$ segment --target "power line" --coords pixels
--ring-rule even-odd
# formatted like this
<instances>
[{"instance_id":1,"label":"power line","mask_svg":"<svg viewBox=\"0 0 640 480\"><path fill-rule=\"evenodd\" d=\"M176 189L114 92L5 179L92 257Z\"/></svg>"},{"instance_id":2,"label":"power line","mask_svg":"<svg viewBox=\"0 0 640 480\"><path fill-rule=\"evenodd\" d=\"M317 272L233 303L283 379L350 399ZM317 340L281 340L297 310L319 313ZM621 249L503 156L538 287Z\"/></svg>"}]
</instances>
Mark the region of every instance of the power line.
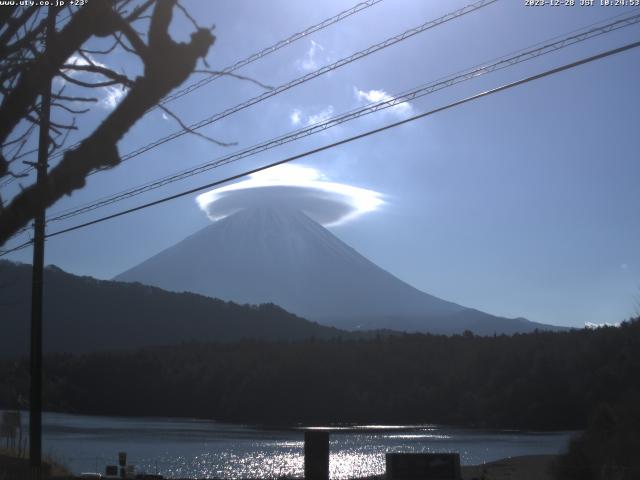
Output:
<instances>
[{"instance_id":1,"label":"power line","mask_svg":"<svg viewBox=\"0 0 640 480\"><path fill-rule=\"evenodd\" d=\"M52 222L64 220L141 194L239 160L325 130L360 117L410 101L473 78L521 63L612 31L640 22L640 13L596 28L563 38L555 42L547 43L535 48L524 49L509 57L502 57L493 63L480 65L405 92L389 99L367 105L361 108L350 111L318 123L266 141L207 163L117 193L77 207L70 208L54 214L48 221Z\"/></svg>"},{"instance_id":2,"label":"power line","mask_svg":"<svg viewBox=\"0 0 640 480\"><path fill-rule=\"evenodd\" d=\"M227 74L235 71L301 39L326 28L383 1L384 0L367 0L357 4L352 7L296 33L242 59L224 68L217 73L185 87L167 96L161 100L160 104L165 104L182 97L210 83ZM79 142L51 156L54 158L58 157L68 150L78 146ZM9 177L9 179L0 185L2 187L7 185L14 181L14 177ZM34 167L28 167L17 175L21 175L29 173ZM37 152L37 149L21 154L18 158L22 158L27 155ZM57 21L58 24L72 16L71 14ZM158 107L154 106L150 111Z\"/></svg>"},{"instance_id":3,"label":"power line","mask_svg":"<svg viewBox=\"0 0 640 480\"><path fill-rule=\"evenodd\" d=\"M478 1L412 28L344 58L272 89L259 95L188 126L188 129L182 129L121 156L121 162L129 160L163 144L229 116L322 75L354 62L369 55L405 40L425 31L497 2L499 0L478 0ZM62 155L68 150L74 147L75 145L56 153L53 158ZM88 176L98 173L102 170L93 170Z\"/></svg>"},{"instance_id":4,"label":"power line","mask_svg":"<svg viewBox=\"0 0 640 480\"><path fill-rule=\"evenodd\" d=\"M8 249L4 250L0 250L0 257L5 256L12 253L23 249L33 244L33 240L29 240L15 247Z\"/></svg>"},{"instance_id":5,"label":"power line","mask_svg":"<svg viewBox=\"0 0 640 480\"><path fill-rule=\"evenodd\" d=\"M635 48L640 47L640 41L632 43L566 64L474 95L465 98L414 116L326 145L238 174L150 202L90 221L45 235L48 238L67 233L141 210L204 190L209 189L276 166L287 163L361 139L435 114L515 87L589 63ZM29 242L12 250L12 251L22 248L33 242ZM9 252L2 252L0 256L5 255Z\"/></svg>"},{"instance_id":6,"label":"power line","mask_svg":"<svg viewBox=\"0 0 640 480\"><path fill-rule=\"evenodd\" d=\"M308 28L259 51L221 70L220 73L203 79L188 86L164 98L160 103L165 104L190 93L195 90L215 80L228 73L230 73L278 50L293 43L298 40L327 27L376 4L383 0L367 0L322 21Z\"/></svg>"},{"instance_id":7,"label":"power line","mask_svg":"<svg viewBox=\"0 0 640 480\"><path fill-rule=\"evenodd\" d=\"M140 155L163 144L206 126L297 86L356 61L381 50L405 40L425 31L487 6L498 0L480 0L464 7L412 28L328 65L274 88L259 95L188 126L189 130L180 130L141 147L122 156L121 161L123 162ZM95 169L91 174L98 173Z\"/></svg>"},{"instance_id":8,"label":"power line","mask_svg":"<svg viewBox=\"0 0 640 480\"><path fill-rule=\"evenodd\" d=\"M211 116L188 126L189 131L182 129L121 156L121 162L129 160L163 144L206 126L254 105L290 89L363 58L369 55L407 39L413 36L496 2L497 0L480 0L464 7L412 28L344 58L290 81L234 106L226 109ZM89 174L90 176L101 171L95 170ZM58 155L65 153L62 151Z\"/></svg>"},{"instance_id":9,"label":"power line","mask_svg":"<svg viewBox=\"0 0 640 480\"><path fill-rule=\"evenodd\" d=\"M307 74L292 81L228 109L188 127L191 131L198 129L255 104L312 79L341 67L373 53L412 37L427 30L494 3L499 0L479 0L466 6L412 28L342 59ZM181 130L122 156L120 161L125 161L169 141L188 133L186 130ZM74 146L52 155L53 158L62 154ZM88 175L92 175L101 171L96 169ZM11 179L6 182L10 183Z\"/></svg>"}]
</instances>

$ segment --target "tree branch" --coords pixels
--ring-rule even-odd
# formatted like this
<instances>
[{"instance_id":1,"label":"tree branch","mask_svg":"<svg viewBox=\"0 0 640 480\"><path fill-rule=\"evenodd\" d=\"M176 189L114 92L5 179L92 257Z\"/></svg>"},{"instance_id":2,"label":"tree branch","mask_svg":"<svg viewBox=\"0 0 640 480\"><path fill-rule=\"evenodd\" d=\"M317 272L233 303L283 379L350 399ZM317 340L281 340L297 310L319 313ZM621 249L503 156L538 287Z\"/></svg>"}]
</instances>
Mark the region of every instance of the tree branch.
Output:
<instances>
[{"instance_id":1,"label":"tree branch","mask_svg":"<svg viewBox=\"0 0 640 480\"><path fill-rule=\"evenodd\" d=\"M4 46L0 48L0 56L7 56L19 50L35 40L45 29L47 23L46 20L42 20L38 26L34 28L27 32L24 37L18 39L12 44L4 44Z\"/></svg>"},{"instance_id":2,"label":"tree branch","mask_svg":"<svg viewBox=\"0 0 640 480\"><path fill-rule=\"evenodd\" d=\"M53 33L51 45L47 46L46 51L38 55L31 67L22 74L16 85L9 94L4 97L0 106L0 143L4 142L13 129L24 117L30 105L34 104L36 98L42 90L44 83L48 82L70 56L82 46L93 34L103 34L114 15L120 18L111 8L109 2L97 1L88 3L76 13L60 32Z\"/></svg>"},{"instance_id":3,"label":"tree branch","mask_svg":"<svg viewBox=\"0 0 640 480\"><path fill-rule=\"evenodd\" d=\"M83 87L88 88L97 88L111 86L119 84L120 82L114 80L110 80L102 82L92 83L82 81L74 78L68 75L61 71L56 74L63 78L70 83Z\"/></svg>"},{"instance_id":4,"label":"tree branch","mask_svg":"<svg viewBox=\"0 0 640 480\"><path fill-rule=\"evenodd\" d=\"M145 58L147 54L147 46L130 24L123 20L122 23L119 27L121 32L127 39L131 43L132 49L125 45L125 44L119 36L115 36L118 42L125 50L138 55L145 61Z\"/></svg>"},{"instance_id":5,"label":"tree branch","mask_svg":"<svg viewBox=\"0 0 640 480\"><path fill-rule=\"evenodd\" d=\"M52 98L54 99L67 101L78 102L89 102L94 103L98 102L98 99L94 97L75 97L53 94L52 93Z\"/></svg>"},{"instance_id":6,"label":"tree branch","mask_svg":"<svg viewBox=\"0 0 640 480\"><path fill-rule=\"evenodd\" d=\"M228 76L239 80L246 81L253 83L267 90L273 90L274 87L263 83L253 78L241 75L231 72L218 71L210 70L194 70L193 73L204 74L212 76Z\"/></svg>"},{"instance_id":7,"label":"tree branch","mask_svg":"<svg viewBox=\"0 0 640 480\"><path fill-rule=\"evenodd\" d=\"M84 82L80 82L85 86L91 86L95 87L108 86L115 84L121 84L130 87L134 82L126 76L118 73L108 68L93 64L91 65L84 65L64 64L61 70L71 70L95 73L99 74L111 79L111 81L108 85L96 84L91 84ZM77 80L59 71L59 74L72 83Z\"/></svg>"},{"instance_id":8,"label":"tree branch","mask_svg":"<svg viewBox=\"0 0 640 480\"><path fill-rule=\"evenodd\" d=\"M146 0L143 4L137 7L133 11L130 15L124 19L128 22L132 22L140 18L144 12L145 12L158 0Z\"/></svg>"},{"instance_id":9,"label":"tree branch","mask_svg":"<svg viewBox=\"0 0 640 480\"><path fill-rule=\"evenodd\" d=\"M121 162L116 145L136 122L174 88L184 82L195 69L198 59L206 55L215 38L208 29L200 29L193 33L189 43L175 43L168 34L174 0L159 0L156 4L149 29L149 47L143 60L145 65L144 75L134 81L127 96L90 136L84 139L77 148L66 151L62 159L49 173L45 183L32 185L17 195L5 209L0 212L0 245L4 244L14 233L29 222L40 208L50 206L62 197L84 186L88 175L92 170L114 167ZM87 5L97 4L100 2L91 2Z\"/></svg>"},{"instance_id":10,"label":"tree branch","mask_svg":"<svg viewBox=\"0 0 640 480\"><path fill-rule=\"evenodd\" d=\"M174 113L166 107L161 104L157 106L170 116L187 132L194 135L220 146L228 147L237 145L237 142L233 142L227 143L219 141L192 129L187 125Z\"/></svg>"},{"instance_id":11,"label":"tree branch","mask_svg":"<svg viewBox=\"0 0 640 480\"><path fill-rule=\"evenodd\" d=\"M7 19L7 27L5 31L0 35L0 45L7 45L10 40L37 10L38 7L32 6L25 9L19 16L15 18L11 18Z\"/></svg>"},{"instance_id":12,"label":"tree branch","mask_svg":"<svg viewBox=\"0 0 640 480\"><path fill-rule=\"evenodd\" d=\"M80 110L73 109L61 103L56 102L52 102L51 106L60 108L72 114L83 114L88 112L92 109L88 108L87 108Z\"/></svg>"}]
</instances>

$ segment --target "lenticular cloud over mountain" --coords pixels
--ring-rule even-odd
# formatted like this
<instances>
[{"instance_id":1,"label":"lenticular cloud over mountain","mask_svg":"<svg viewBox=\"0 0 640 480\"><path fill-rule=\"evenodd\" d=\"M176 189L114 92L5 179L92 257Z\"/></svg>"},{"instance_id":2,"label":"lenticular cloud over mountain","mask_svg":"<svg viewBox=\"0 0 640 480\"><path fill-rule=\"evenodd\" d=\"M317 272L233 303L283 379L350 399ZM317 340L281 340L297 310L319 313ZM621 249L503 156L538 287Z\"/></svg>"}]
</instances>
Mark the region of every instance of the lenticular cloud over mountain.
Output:
<instances>
[{"instance_id":1,"label":"lenticular cloud over mountain","mask_svg":"<svg viewBox=\"0 0 640 480\"><path fill-rule=\"evenodd\" d=\"M213 221L210 225L117 276L115 280L142 283L177 292L190 292L234 302L252 304L274 303L294 314L321 324L349 330L384 329L438 333L461 333L467 329L478 334L511 333L553 328L525 320L498 317L439 298L417 289L376 265L339 239L324 226L340 224L379 208L385 203L381 194L374 191L329 181L313 168L298 166L282 166L253 175L249 179L200 195L196 201Z\"/></svg>"},{"instance_id":2,"label":"lenticular cloud over mountain","mask_svg":"<svg viewBox=\"0 0 640 480\"><path fill-rule=\"evenodd\" d=\"M340 183L332 182L314 168L298 165L281 165L252 175L246 180L207 192L198 196L196 200L201 209L215 222L244 209L265 206L291 209L292 206L323 226L332 226L345 223L365 213L379 209L385 202L381 193L371 190Z\"/></svg>"}]
</instances>

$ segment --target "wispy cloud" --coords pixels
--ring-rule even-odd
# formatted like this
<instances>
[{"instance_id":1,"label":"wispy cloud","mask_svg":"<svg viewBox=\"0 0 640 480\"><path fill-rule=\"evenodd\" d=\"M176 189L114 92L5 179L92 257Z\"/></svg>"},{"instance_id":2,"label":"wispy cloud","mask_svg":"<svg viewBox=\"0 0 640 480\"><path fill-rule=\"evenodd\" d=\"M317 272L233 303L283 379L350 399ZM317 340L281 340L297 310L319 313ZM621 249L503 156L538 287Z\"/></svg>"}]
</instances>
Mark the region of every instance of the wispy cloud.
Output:
<instances>
[{"instance_id":1,"label":"wispy cloud","mask_svg":"<svg viewBox=\"0 0 640 480\"><path fill-rule=\"evenodd\" d=\"M297 61L297 67L302 71L307 72L315 70L319 68L319 63L317 58L321 52L324 52L324 47L320 44L311 39L309 49L305 53L302 59Z\"/></svg>"},{"instance_id":2,"label":"wispy cloud","mask_svg":"<svg viewBox=\"0 0 640 480\"><path fill-rule=\"evenodd\" d=\"M127 92L127 89L120 86L109 86L107 87L103 87L103 97L100 103L104 108L111 110L115 108L120 102Z\"/></svg>"},{"instance_id":3,"label":"wispy cloud","mask_svg":"<svg viewBox=\"0 0 640 480\"><path fill-rule=\"evenodd\" d=\"M374 89L366 91L354 87L354 95L357 100L362 103L376 103L380 102L393 101L395 97L393 97L383 90L378 90ZM406 102L399 102L385 110L400 116L405 116L410 115L413 111L413 107L410 103L405 101Z\"/></svg>"},{"instance_id":4,"label":"wispy cloud","mask_svg":"<svg viewBox=\"0 0 640 480\"><path fill-rule=\"evenodd\" d=\"M98 93L99 101L98 105L103 108L109 110L113 110L120 102L127 92L126 88L120 85L114 86L99 87L95 89ZM66 64L78 66L88 66L92 64L104 68L109 68L107 65L98 61L86 53L87 59L77 54L73 54L67 59ZM80 71L69 69L62 71L68 76L74 78L79 78L90 82L103 81L104 77L98 73ZM56 82L58 86L63 86L67 83L64 78L56 77Z\"/></svg>"},{"instance_id":5,"label":"wispy cloud","mask_svg":"<svg viewBox=\"0 0 640 480\"><path fill-rule=\"evenodd\" d=\"M302 124L306 125L310 125L324 121L332 117L334 112L334 108L333 105L329 105L316 113L309 114L305 114L302 110L297 108L291 111L292 112L288 115L292 125L296 126Z\"/></svg>"},{"instance_id":6,"label":"wispy cloud","mask_svg":"<svg viewBox=\"0 0 640 480\"><path fill-rule=\"evenodd\" d=\"M294 109L291 113L289 117L291 122L294 126L299 124L301 123L301 119L302 111L298 109Z\"/></svg>"},{"instance_id":7,"label":"wispy cloud","mask_svg":"<svg viewBox=\"0 0 640 480\"><path fill-rule=\"evenodd\" d=\"M74 54L69 57L65 63L70 65L79 66L88 66L92 64L105 68L109 68L106 65L96 60L91 56L89 54L85 54L90 61L90 62L85 58L77 54ZM71 70L67 70L64 72L71 76L81 73Z\"/></svg>"},{"instance_id":8,"label":"wispy cloud","mask_svg":"<svg viewBox=\"0 0 640 480\"><path fill-rule=\"evenodd\" d=\"M332 105L328 105L327 107L316 114L310 115L309 116L307 121L307 125L318 123L328 119L332 116L334 112L334 108Z\"/></svg>"}]
</instances>

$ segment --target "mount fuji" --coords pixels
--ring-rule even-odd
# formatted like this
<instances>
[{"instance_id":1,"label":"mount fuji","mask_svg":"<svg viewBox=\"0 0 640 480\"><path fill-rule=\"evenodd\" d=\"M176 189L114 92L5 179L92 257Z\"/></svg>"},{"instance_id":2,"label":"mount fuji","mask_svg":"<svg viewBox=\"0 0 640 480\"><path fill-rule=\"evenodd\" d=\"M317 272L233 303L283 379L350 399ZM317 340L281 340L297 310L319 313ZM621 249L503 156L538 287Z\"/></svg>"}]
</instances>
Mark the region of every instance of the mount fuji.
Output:
<instances>
[{"instance_id":1,"label":"mount fuji","mask_svg":"<svg viewBox=\"0 0 640 480\"><path fill-rule=\"evenodd\" d=\"M375 329L446 334L460 333L466 330L482 335L560 329L554 326L535 323L521 318L509 319L495 316L441 299L416 289L374 264L299 210L291 208L274 208L266 206L243 209L216 222L119 275L114 280L146 284L177 292L188 291L235 302L253 304L274 303L295 314L323 324L351 330Z\"/></svg>"}]
</instances>

